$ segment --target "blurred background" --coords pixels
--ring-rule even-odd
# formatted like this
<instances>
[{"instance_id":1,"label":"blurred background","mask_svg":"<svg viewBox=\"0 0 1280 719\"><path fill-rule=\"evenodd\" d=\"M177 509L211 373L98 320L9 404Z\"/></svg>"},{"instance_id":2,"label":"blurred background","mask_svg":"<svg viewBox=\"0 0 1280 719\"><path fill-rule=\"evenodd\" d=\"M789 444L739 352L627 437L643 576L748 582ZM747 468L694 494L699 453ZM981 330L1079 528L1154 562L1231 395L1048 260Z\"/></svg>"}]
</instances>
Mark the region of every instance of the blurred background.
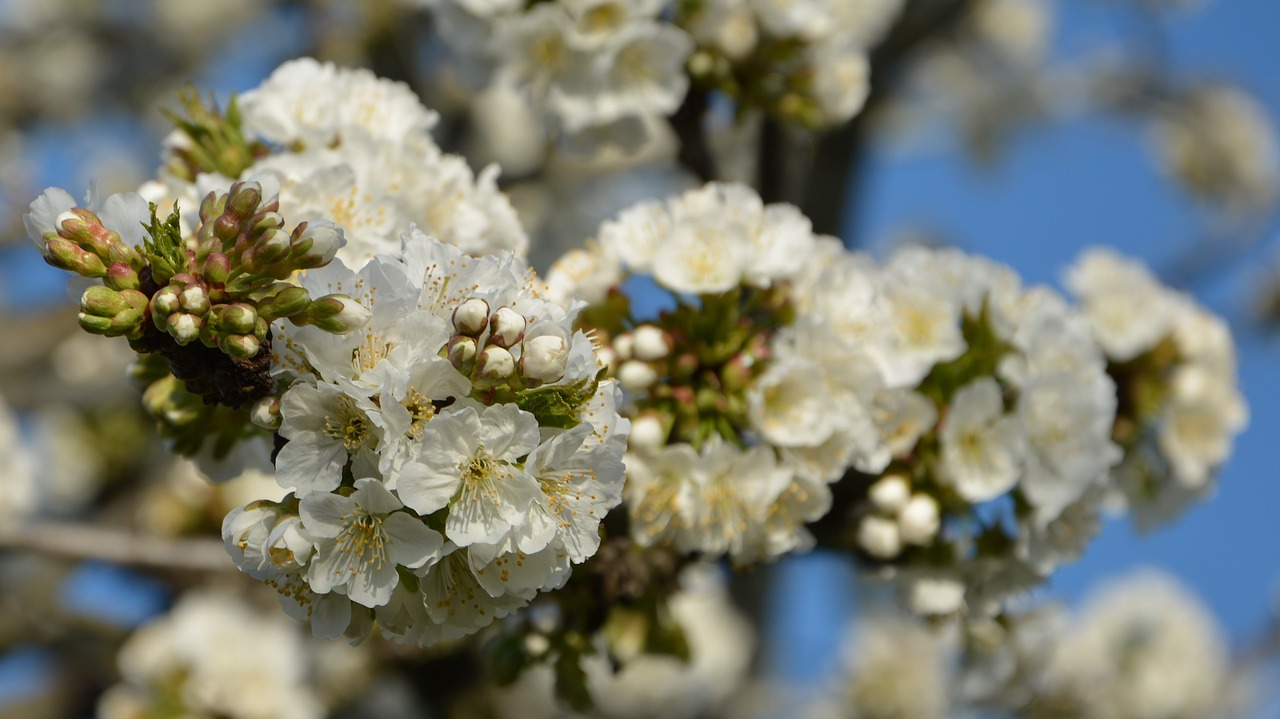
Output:
<instances>
[{"instance_id":1,"label":"blurred background","mask_svg":"<svg viewBox=\"0 0 1280 719\"><path fill-rule=\"evenodd\" d=\"M262 597L186 601L188 589L244 585L215 539L223 514L274 483L259 475L214 488L156 441L124 372L131 355L123 343L80 333L65 280L27 242L21 219L27 204L47 186L61 186L79 198L93 182L99 194L133 190L154 176L178 91L187 81L225 103L232 92L253 88L285 59L310 55L408 82L442 118L435 139L479 168L498 161L506 189L534 240L530 258L540 268L590 236L600 221L637 200L664 196L695 183L670 132L632 153L563 154L545 150L535 119L510 95L472 90L438 35L430 12L413 2L110 0L0 0L0 491L0 717L170 716L138 713L124 690L102 705L102 692L168 656L156 637L116 657L134 630L173 608L173 624L211 604L251 630L246 642L280 631L294 664L289 708L226 709L226 716L342 715L377 717L403 708L407 689L368 669L371 652L430 667L432 659L394 657L395 650L309 644L266 599L266 620L252 613ZM1204 603L1237 656L1260 657L1264 677L1275 680L1276 622L1280 612L1280 479L1271 452L1280 433L1280 234L1275 124L1280 115L1280 5L1264 0L912 0L872 53L872 91L863 113L824 134L788 139L794 157L779 164L734 151L743 128L728 110L712 116L722 173L743 178L778 171L778 196L799 203L820 228L878 256L905 242L954 245L1011 265L1027 282L1061 286L1061 274L1085 246L1106 245L1142 259L1162 278L1228 319L1238 342L1240 381L1251 416L1209 499L1144 531L1128 521L1110 523L1080 561L1059 570L1042 594L1076 606L1108 582L1153 566L1171 575ZM819 685L836 669L844 625L875 601L843 558L820 554L792 558L734 585L760 620L758 670L775 682ZM1280 717L1276 694L1262 692L1248 716ZM236 641L189 629L183 641ZM111 562L116 547L131 567Z\"/></svg>"}]
</instances>

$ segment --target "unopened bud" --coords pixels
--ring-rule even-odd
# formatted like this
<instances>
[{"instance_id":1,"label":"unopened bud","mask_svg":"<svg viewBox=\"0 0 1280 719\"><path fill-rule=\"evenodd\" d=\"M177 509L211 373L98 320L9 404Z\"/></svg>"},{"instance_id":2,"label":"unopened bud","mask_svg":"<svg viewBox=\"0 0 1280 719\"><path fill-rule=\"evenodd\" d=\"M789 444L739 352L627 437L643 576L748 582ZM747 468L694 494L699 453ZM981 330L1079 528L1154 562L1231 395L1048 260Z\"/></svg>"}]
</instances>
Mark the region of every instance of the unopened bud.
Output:
<instances>
[{"instance_id":1,"label":"unopened bud","mask_svg":"<svg viewBox=\"0 0 1280 719\"><path fill-rule=\"evenodd\" d=\"M121 262L113 262L108 268L104 282L108 287L118 290L137 290L140 286L140 280L138 274L131 265Z\"/></svg>"},{"instance_id":2,"label":"unopened bud","mask_svg":"<svg viewBox=\"0 0 1280 719\"><path fill-rule=\"evenodd\" d=\"M490 342L502 348L509 348L520 342L523 337L526 326L526 320L524 316L509 307L500 307L495 311L490 319Z\"/></svg>"},{"instance_id":3,"label":"unopened bud","mask_svg":"<svg viewBox=\"0 0 1280 719\"><path fill-rule=\"evenodd\" d=\"M204 320L191 314L178 312L169 316L166 321L168 333L175 339L179 345L185 345L197 339L204 324Z\"/></svg>"},{"instance_id":4,"label":"unopened bud","mask_svg":"<svg viewBox=\"0 0 1280 719\"><path fill-rule=\"evenodd\" d=\"M632 351L635 358L648 361L665 357L670 352L670 348L665 337L665 333L659 328L653 325L642 325L634 330L632 334L633 340L633 346Z\"/></svg>"},{"instance_id":5,"label":"unopened bud","mask_svg":"<svg viewBox=\"0 0 1280 719\"><path fill-rule=\"evenodd\" d=\"M516 363L514 358L508 350L501 347L491 345L484 348L478 356L476 366L476 373L479 379L495 382L512 377L516 371Z\"/></svg>"},{"instance_id":6,"label":"unopened bud","mask_svg":"<svg viewBox=\"0 0 1280 719\"><path fill-rule=\"evenodd\" d=\"M453 336L448 345L448 358L455 368L465 375L470 375L475 366L478 352L477 344L475 339L467 336Z\"/></svg>"},{"instance_id":7,"label":"unopened bud","mask_svg":"<svg viewBox=\"0 0 1280 719\"><path fill-rule=\"evenodd\" d=\"M332 222L325 220L312 220L298 225L292 235L292 244L289 255L291 265L298 269L309 269L326 265L334 258L337 252L346 242L342 228Z\"/></svg>"},{"instance_id":8,"label":"unopened bud","mask_svg":"<svg viewBox=\"0 0 1280 719\"><path fill-rule=\"evenodd\" d=\"M633 419L630 437L630 447L637 450L653 452L662 448L666 443L668 433L661 419L653 413L645 413Z\"/></svg>"},{"instance_id":9,"label":"unopened bud","mask_svg":"<svg viewBox=\"0 0 1280 719\"><path fill-rule=\"evenodd\" d=\"M169 285L162 288L155 293L151 300L152 313L158 318L164 318L181 309L181 302L179 290L175 286Z\"/></svg>"},{"instance_id":10,"label":"unopened bud","mask_svg":"<svg viewBox=\"0 0 1280 719\"><path fill-rule=\"evenodd\" d=\"M895 557L901 552L902 544L897 522L874 515L870 515L863 518L859 526L857 534L857 540L862 549L872 556L881 559L891 559Z\"/></svg>"},{"instance_id":11,"label":"unopened bud","mask_svg":"<svg viewBox=\"0 0 1280 719\"><path fill-rule=\"evenodd\" d=\"M281 403L280 396L269 395L256 401L250 411L250 419L257 426L263 429L274 432L281 426L282 418L280 409Z\"/></svg>"},{"instance_id":12,"label":"unopened bud","mask_svg":"<svg viewBox=\"0 0 1280 719\"><path fill-rule=\"evenodd\" d=\"M612 347L619 359L626 361L634 358L634 336L630 333L622 333L615 337L612 342Z\"/></svg>"},{"instance_id":13,"label":"unopened bud","mask_svg":"<svg viewBox=\"0 0 1280 719\"><path fill-rule=\"evenodd\" d=\"M892 474L883 477L875 482L868 490L869 498L876 508L890 514L897 514L905 508L911 496L910 486L904 475Z\"/></svg>"},{"instance_id":14,"label":"unopened bud","mask_svg":"<svg viewBox=\"0 0 1280 719\"><path fill-rule=\"evenodd\" d=\"M201 316L207 313L210 308L210 304L208 295L204 288L196 284L192 284L183 289L180 293L180 303L183 310L188 313Z\"/></svg>"},{"instance_id":15,"label":"unopened bud","mask_svg":"<svg viewBox=\"0 0 1280 719\"><path fill-rule=\"evenodd\" d=\"M281 229L272 229L264 233L255 246L254 259L263 266L277 262L289 253L291 245L291 237Z\"/></svg>"},{"instance_id":16,"label":"unopened bud","mask_svg":"<svg viewBox=\"0 0 1280 719\"><path fill-rule=\"evenodd\" d=\"M312 325L329 332L343 334L364 327L371 315L370 311L346 295L332 294L312 301L304 311L290 317L295 324Z\"/></svg>"},{"instance_id":17,"label":"unopened bud","mask_svg":"<svg viewBox=\"0 0 1280 719\"><path fill-rule=\"evenodd\" d=\"M455 308L452 314L452 322L457 332L466 335L477 337L482 333L489 321L490 309L488 304L485 300L478 298L470 298Z\"/></svg>"},{"instance_id":18,"label":"unopened bud","mask_svg":"<svg viewBox=\"0 0 1280 719\"><path fill-rule=\"evenodd\" d=\"M245 303L233 303L212 308L209 318L210 324L214 326L217 331L232 334L249 334L254 332L258 316L253 306Z\"/></svg>"},{"instance_id":19,"label":"unopened bud","mask_svg":"<svg viewBox=\"0 0 1280 719\"><path fill-rule=\"evenodd\" d=\"M82 245L86 245L100 258L107 262L112 245L120 242L119 236L104 226L94 213L84 208L76 207L58 216L55 221L59 235Z\"/></svg>"},{"instance_id":20,"label":"unopened bud","mask_svg":"<svg viewBox=\"0 0 1280 719\"><path fill-rule=\"evenodd\" d=\"M202 273L207 280L213 283L220 284L224 284L230 276L231 266L230 258L224 253L215 251L210 253L205 259L202 268Z\"/></svg>"},{"instance_id":21,"label":"unopened bud","mask_svg":"<svg viewBox=\"0 0 1280 719\"><path fill-rule=\"evenodd\" d=\"M262 198L262 189L259 183L255 181L244 181L232 185L226 205L227 212L233 213L240 218L247 218L257 210Z\"/></svg>"},{"instance_id":22,"label":"unopened bud","mask_svg":"<svg viewBox=\"0 0 1280 719\"><path fill-rule=\"evenodd\" d=\"M618 371L618 379L623 388L632 391L642 391L647 389L657 381L657 373L649 364L636 360L629 360L622 363Z\"/></svg>"},{"instance_id":23,"label":"unopened bud","mask_svg":"<svg viewBox=\"0 0 1280 719\"><path fill-rule=\"evenodd\" d=\"M85 277L94 278L103 277L107 271L106 266L101 258L94 254L83 249L76 243L58 236L53 233L47 233L45 237L46 243L46 250L44 257L47 263L57 268L73 272Z\"/></svg>"},{"instance_id":24,"label":"unopened bud","mask_svg":"<svg viewBox=\"0 0 1280 719\"><path fill-rule=\"evenodd\" d=\"M217 217L212 224L212 232L215 237L222 242L224 247L233 242L239 235L241 231L240 222L235 216L228 214L224 214Z\"/></svg>"},{"instance_id":25,"label":"unopened bud","mask_svg":"<svg viewBox=\"0 0 1280 719\"><path fill-rule=\"evenodd\" d=\"M199 217L202 223L206 223L211 221L222 213L225 208L225 195L220 195L215 192L209 192L201 201L199 209Z\"/></svg>"},{"instance_id":26,"label":"unopened bud","mask_svg":"<svg viewBox=\"0 0 1280 719\"><path fill-rule=\"evenodd\" d=\"M256 356L262 344L254 335L248 334L224 335L218 339L218 348L228 355L242 359L249 359Z\"/></svg>"},{"instance_id":27,"label":"unopened bud","mask_svg":"<svg viewBox=\"0 0 1280 719\"><path fill-rule=\"evenodd\" d=\"M521 374L527 379L543 383L554 382L562 378L565 372L568 356L568 346L563 337L552 334L525 339L520 364Z\"/></svg>"},{"instance_id":28,"label":"unopened bud","mask_svg":"<svg viewBox=\"0 0 1280 719\"><path fill-rule=\"evenodd\" d=\"M136 336L141 328L148 300L143 294L134 290L115 291L104 286L96 286L88 288L81 298L81 311L77 317L82 328L91 333L109 336Z\"/></svg>"},{"instance_id":29,"label":"unopened bud","mask_svg":"<svg viewBox=\"0 0 1280 719\"><path fill-rule=\"evenodd\" d=\"M251 229L255 232L264 232L273 229L278 229L284 227L284 219L278 212L270 211L258 213L254 219L254 223Z\"/></svg>"},{"instance_id":30,"label":"unopened bud","mask_svg":"<svg viewBox=\"0 0 1280 719\"><path fill-rule=\"evenodd\" d=\"M258 315L268 321L295 315L305 310L311 299L308 291L304 288L293 286L286 286L277 293L257 302Z\"/></svg>"},{"instance_id":31,"label":"unopened bud","mask_svg":"<svg viewBox=\"0 0 1280 719\"><path fill-rule=\"evenodd\" d=\"M898 520L901 538L907 543L919 545L926 545L932 542L940 529L940 520L938 504L931 496L924 494L915 494L898 516Z\"/></svg>"}]
</instances>

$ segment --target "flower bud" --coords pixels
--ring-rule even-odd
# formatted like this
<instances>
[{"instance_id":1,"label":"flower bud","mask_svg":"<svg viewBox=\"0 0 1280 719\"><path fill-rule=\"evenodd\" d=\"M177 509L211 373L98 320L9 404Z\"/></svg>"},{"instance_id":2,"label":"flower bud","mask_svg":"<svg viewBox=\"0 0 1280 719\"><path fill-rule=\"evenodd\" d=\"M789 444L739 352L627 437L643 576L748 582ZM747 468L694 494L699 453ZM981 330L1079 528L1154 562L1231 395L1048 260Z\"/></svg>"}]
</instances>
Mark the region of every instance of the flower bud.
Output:
<instances>
[{"instance_id":1,"label":"flower bud","mask_svg":"<svg viewBox=\"0 0 1280 719\"><path fill-rule=\"evenodd\" d=\"M208 295L204 288L197 284L192 284L181 290L179 297L181 306L184 311L188 313L201 316L207 313L210 308L210 304Z\"/></svg>"},{"instance_id":2,"label":"flower bud","mask_svg":"<svg viewBox=\"0 0 1280 719\"><path fill-rule=\"evenodd\" d=\"M258 316L253 306L245 303L234 303L213 307L210 313L209 321L216 331L231 334L249 334L254 332Z\"/></svg>"},{"instance_id":3,"label":"flower bud","mask_svg":"<svg viewBox=\"0 0 1280 719\"><path fill-rule=\"evenodd\" d=\"M261 346L261 342L252 334L239 334L237 335L224 335L218 339L218 348L230 356L242 359L249 359L256 356Z\"/></svg>"},{"instance_id":4,"label":"flower bud","mask_svg":"<svg viewBox=\"0 0 1280 719\"><path fill-rule=\"evenodd\" d=\"M235 216L228 214L224 214L217 217L212 224L212 235L222 242L224 247L234 242L239 235L241 230L239 221Z\"/></svg>"},{"instance_id":5,"label":"flower bud","mask_svg":"<svg viewBox=\"0 0 1280 719\"><path fill-rule=\"evenodd\" d=\"M891 559L897 556L901 551L902 545L897 522L874 515L870 515L863 518L858 528L857 539L859 546L871 556L881 559Z\"/></svg>"},{"instance_id":6,"label":"flower bud","mask_svg":"<svg viewBox=\"0 0 1280 719\"><path fill-rule=\"evenodd\" d=\"M112 262L107 269L107 274L103 281L108 287L118 290L137 290L140 286L140 279L137 272L131 265L121 262Z\"/></svg>"},{"instance_id":7,"label":"flower bud","mask_svg":"<svg viewBox=\"0 0 1280 719\"><path fill-rule=\"evenodd\" d=\"M48 232L45 236L46 244L45 259L48 264L63 270L74 272L84 277L97 278L103 277L107 271L106 266L101 258L94 254L83 249L76 243Z\"/></svg>"},{"instance_id":8,"label":"flower bud","mask_svg":"<svg viewBox=\"0 0 1280 719\"><path fill-rule=\"evenodd\" d=\"M101 259L107 261L112 245L120 243L119 236L104 226L94 213L84 208L76 207L58 216L55 222L59 235L83 246L87 246Z\"/></svg>"},{"instance_id":9,"label":"flower bud","mask_svg":"<svg viewBox=\"0 0 1280 719\"><path fill-rule=\"evenodd\" d=\"M284 227L284 218L277 212L269 211L259 212L254 218L254 222L250 230L256 233L261 233L273 229L278 229Z\"/></svg>"},{"instance_id":10,"label":"flower bud","mask_svg":"<svg viewBox=\"0 0 1280 719\"><path fill-rule=\"evenodd\" d=\"M899 531L903 541L911 544L924 545L931 543L938 533L940 526L939 509L937 503L931 496L924 494L914 494L898 516Z\"/></svg>"},{"instance_id":11,"label":"flower bud","mask_svg":"<svg viewBox=\"0 0 1280 719\"><path fill-rule=\"evenodd\" d=\"M284 258L289 252L291 248L291 237L281 229L272 229L265 232L257 241L253 255L254 261L262 266L270 265ZM254 271L251 267L249 271Z\"/></svg>"},{"instance_id":12,"label":"flower bud","mask_svg":"<svg viewBox=\"0 0 1280 719\"><path fill-rule=\"evenodd\" d=\"M643 325L632 331L633 343L632 353L635 358L648 361L665 357L670 351L664 332L659 328L653 325Z\"/></svg>"},{"instance_id":13,"label":"flower bud","mask_svg":"<svg viewBox=\"0 0 1280 719\"><path fill-rule=\"evenodd\" d=\"M455 308L452 314L452 321L457 333L474 337L478 337L487 325L489 321L490 308L485 300L478 298L470 298Z\"/></svg>"},{"instance_id":14,"label":"flower bud","mask_svg":"<svg viewBox=\"0 0 1280 719\"><path fill-rule=\"evenodd\" d=\"M282 423L281 400L279 396L269 395L256 401L250 411L250 419L258 427L273 432L279 429Z\"/></svg>"},{"instance_id":15,"label":"flower bud","mask_svg":"<svg viewBox=\"0 0 1280 719\"><path fill-rule=\"evenodd\" d=\"M342 334L361 328L367 323L371 315L370 311L346 295L331 294L312 301L304 311L290 317L295 324L315 326L331 333Z\"/></svg>"},{"instance_id":16,"label":"flower bud","mask_svg":"<svg viewBox=\"0 0 1280 719\"><path fill-rule=\"evenodd\" d=\"M184 346L199 337L200 332L204 325L204 320L191 314L178 312L171 315L166 320L168 333L173 337L178 344Z\"/></svg>"},{"instance_id":17,"label":"flower bud","mask_svg":"<svg viewBox=\"0 0 1280 719\"><path fill-rule=\"evenodd\" d=\"M455 336L449 341L447 353L448 358L455 368L465 375L470 375L475 366L478 351L476 339L465 336Z\"/></svg>"},{"instance_id":18,"label":"flower bud","mask_svg":"<svg viewBox=\"0 0 1280 719\"><path fill-rule=\"evenodd\" d=\"M502 348L509 348L520 342L526 328L526 320L523 315L508 307L497 308L490 319L490 342Z\"/></svg>"},{"instance_id":19,"label":"flower bud","mask_svg":"<svg viewBox=\"0 0 1280 719\"><path fill-rule=\"evenodd\" d=\"M310 295L306 289L294 286L285 286L284 288L272 295L258 301L257 310L259 316L269 322L279 318L292 316L304 311L311 301Z\"/></svg>"},{"instance_id":20,"label":"flower bud","mask_svg":"<svg viewBox=\"0 0 1280 719\"><path fill-rule=\"evenodd\" d=\"M876 508L890 514L896 514L902 511L907 505L911 497L910 486L904 475L892 474L883 477L872 484L868 492L869 499Z\"/></svg>"},{"instance_id":21,"label":"flower bud","mask_svg":"<svg viewBox=\"0 0 1280 719\"><path fill-rule=\"evenodd\" d=\"M179 290L175 287L171 285L167 285L156 292L151 299L151 306L153 314L156 318L162 318L167 317L173 313L179 311L181 307L181 302Z\"/></svg>"},{"instance_id":22,"label":"flower bud","mask_svg":"<svg viewBox=\"0 0 1280 719\"><path fill-rule=\"evenodd\" d=\"M662 448L666 443L668 433L662 421L656 414L650 412L641 415L632 420L632 425L630 437L630 447L636 450L653 452Z\"/></svg>"},{"instance_id":23,"label":"flower bud","mask_svg":"<svg viewBox=\"0 0 1280 719\"><path fill-rule=\"evenodd\" d=\"M226 196L210 191L201 201L198 214L202 224L207 223L213 220L222 213L225 208L225 202Z\"/></svg>"},{"instance_id":24,"label":"flower bud","mask_svg":"<svg viewBox=\"0 0 1280 719\"><path fill-rule=\"evenodd\" d=\"M336 252L346 243L342 228L332 222L324 220L313 220L299 224L294 230L289 257L292 266L298 269L309 269L326 265L335 257Z\"/></svg>"},{"instance_id":25,"label":"flower bud","mask_svg":"<svg viewBox=\"0 0 1280 719\"><path fill-rule=\"evenodd\" d=\"M612 342L612 347L617 354L618 358L624 361L634 358L634 336L630 333L622 333L615 337Z\"/></svg>"},{"instance_id":26,"label":"flower bud","mask_svg":"<svg viewBox=\"0 0 1280 719\"><path fill-rule=\"evenodd\" d=\"M553 334L546 334L524 340L520 364L521 375L528 379L543 383L554 382L563 377L568 359L568 347L563 337Z\"/></svg>"},{"instance_id":27,"label":"flower bud","mask_svg":"<svg viewBox=\"0 0 1280 719\"><path fill-rule=\"evenodd\" d=\"M99 317L111 317L130 308L129 304L118 291L101 285L89 287L82 295L81 302L81 311Z\"/></svg>"},{"instance_id":28,"label":"flower bud","mask_svg":"<svg viewBox=\"0 0 1280 719\"><path fill-rule=\"evenodd\" d=\"M260 184L254 180L234 183L230 189L226 205L226 212L235 214L239 218L247 218L257 210L262 198L262 189Z\"/></svg>"},{"instance_id":29,"label":"flower bud","mask_svg":"<svg viewBox=\"0 0 1280 719\"><path fill-rule=\"evenodd\" d=\"M486 347L479 353L476 364L476 375L481 379L496 383L501 380L509 378L515 374L516 366L515 360L509 351L504 348L491 345Z\"/></svg>"},{"instance_id":30,"label":"flower bud","mask_svg":"<svg viewBox=\"0 0 1280 719\"><path fill-rule=\"evenodd\" d=\"M632 391L643 391L652 386L657 379L657 373L649 364L636 360L629 360L622 363L618 371L618 379L623 388Z\"/></svg>"},{"instance_id":31,"label":"flower bud","mask_svg":"<svg viewBox=\"0 0 1280 719\"><path fill-rule=\"evenodd\" d=\"M215 251L210 253L206 258L202 267L202 273L209 282L219 284L223 284L229 279L231 268L231 262L229 257L225 253Z\"/></svg>"}]
</instances>

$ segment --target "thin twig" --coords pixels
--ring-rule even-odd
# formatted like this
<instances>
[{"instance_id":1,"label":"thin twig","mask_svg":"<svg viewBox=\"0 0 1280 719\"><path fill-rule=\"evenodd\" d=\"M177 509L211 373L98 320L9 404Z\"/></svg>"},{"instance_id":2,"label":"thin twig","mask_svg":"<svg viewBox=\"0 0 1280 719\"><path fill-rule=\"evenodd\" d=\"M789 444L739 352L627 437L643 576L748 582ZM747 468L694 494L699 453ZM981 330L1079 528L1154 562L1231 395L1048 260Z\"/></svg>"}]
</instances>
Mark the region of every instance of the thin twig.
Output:
<instances>
[{"instance_id":1,"label":"thin twig","mask_svg":"<svg viewBox=\"0 0 1280 719\"><path fill-rule=\"evenodd\" d=\"M237 572L221 541L213 539L183 539L144 535L113 528L65 522L29 522L24 524L0 524L0 550L26 550L73 559L101 561L107 563L147 569L186 572Z\"/></svg>"}]
</instances>

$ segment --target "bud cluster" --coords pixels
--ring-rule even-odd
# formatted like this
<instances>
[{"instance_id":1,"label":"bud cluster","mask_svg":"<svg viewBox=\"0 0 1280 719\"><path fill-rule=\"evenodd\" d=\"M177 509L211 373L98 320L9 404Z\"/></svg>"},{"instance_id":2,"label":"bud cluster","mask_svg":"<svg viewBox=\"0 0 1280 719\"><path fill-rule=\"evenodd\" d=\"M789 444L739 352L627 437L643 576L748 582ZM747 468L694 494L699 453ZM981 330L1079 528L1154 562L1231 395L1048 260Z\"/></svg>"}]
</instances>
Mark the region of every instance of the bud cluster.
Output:
<instances>
[{"instance_id":1,"label":"bud cluster","mask_svg":"<svg viewBox=\"0 0 1280 719\"><path fill-rule=\"evenodd\" d=\"M514 390L534 388L544 384L557 382L563 378L569 357L571 338L565 328L548 324L538 325L510 306L501 306L491 312L487 301L479 297L471 297L455 308L451 317L454 333L449 339L446 350L448 359L458 371L469 378L476 389L493 389L501 387Z\"/></svg>"}]
</instances>

